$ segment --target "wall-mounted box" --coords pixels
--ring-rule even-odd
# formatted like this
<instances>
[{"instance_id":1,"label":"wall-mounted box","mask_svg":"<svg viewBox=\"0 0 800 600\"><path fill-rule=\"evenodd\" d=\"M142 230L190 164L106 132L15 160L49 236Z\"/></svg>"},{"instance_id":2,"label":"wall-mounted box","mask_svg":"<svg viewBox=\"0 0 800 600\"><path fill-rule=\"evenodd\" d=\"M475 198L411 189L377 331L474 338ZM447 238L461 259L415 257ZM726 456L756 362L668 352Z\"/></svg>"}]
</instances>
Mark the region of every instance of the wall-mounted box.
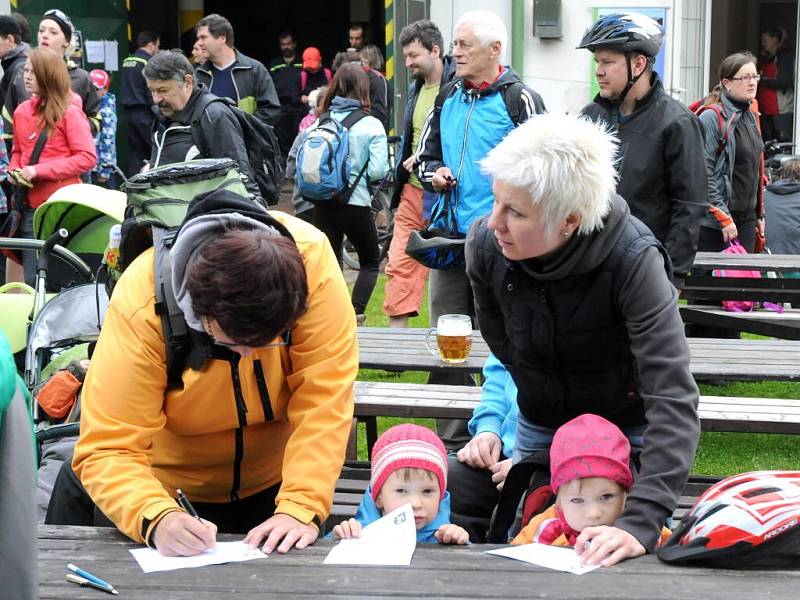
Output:
<instances>
[{"instance_id":1,"label":"wall-mounted box","mask_svg":"<svg viewBox=\"0 0 800 600\"><path fill-rule=\"evenodd\" d=\"M562 37L562 31L561 0L534 0L533 23L533 36L546 39L554 39Z\"/></svg>"}]
</instances>

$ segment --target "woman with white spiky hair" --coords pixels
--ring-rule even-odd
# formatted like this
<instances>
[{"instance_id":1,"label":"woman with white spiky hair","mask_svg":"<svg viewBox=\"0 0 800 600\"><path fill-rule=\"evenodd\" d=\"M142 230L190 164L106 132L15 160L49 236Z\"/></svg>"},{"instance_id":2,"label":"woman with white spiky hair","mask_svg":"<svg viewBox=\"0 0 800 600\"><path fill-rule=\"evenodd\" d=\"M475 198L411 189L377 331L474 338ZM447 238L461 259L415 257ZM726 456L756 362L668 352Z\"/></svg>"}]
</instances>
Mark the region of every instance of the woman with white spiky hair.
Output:
<instances>
[{"instance_id":1,"label":"woman with white spiky hair","mask_svg":"<svg viewBox=\"0 0 800 600\"><path fill-rule=\"evenodd\" d=\"M675 508L693 460L699 433L697 412L698 390L689 370L689 349L676 305L677 293L669 280L670 264L667 253L648 228L631 215L626 201L615 193L614 158L618 142L611 132L581 117L552 114L533 117L510 134L480 162L485 173L492 178L495 201L491 214L473 223L466 242L467 271L473 290L480 329L492 352L506 365L518 387L519 419L513 461L548 448L555 429L583 413L595 413L613 422L625 432L633 448L641 452L641 464L622 515L613 526L587 527L578 537L575 548L587 563L607 565L654 550L663 525Z\"/></svg>"}]
</instances>

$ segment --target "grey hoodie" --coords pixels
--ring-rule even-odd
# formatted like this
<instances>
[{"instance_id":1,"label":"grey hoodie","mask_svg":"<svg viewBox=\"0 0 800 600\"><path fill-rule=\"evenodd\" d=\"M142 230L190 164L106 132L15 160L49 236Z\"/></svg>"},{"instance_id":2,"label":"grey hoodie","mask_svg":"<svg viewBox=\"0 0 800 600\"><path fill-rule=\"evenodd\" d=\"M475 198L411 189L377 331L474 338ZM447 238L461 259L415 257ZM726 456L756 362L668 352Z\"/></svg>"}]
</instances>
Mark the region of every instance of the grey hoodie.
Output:
<instances>
[{"instance_id":1,"label":"grey hoodie","mask_svg":"<svg viewBox=\"0 0 800 600\"><path fill-rule=\"evenodd\" d=\"M765 215L767 245L772 253L779 254L800 254L800 182L796 181L780 180L771 184L766 188L765 199Z\"/></svg>"}]
</instances>

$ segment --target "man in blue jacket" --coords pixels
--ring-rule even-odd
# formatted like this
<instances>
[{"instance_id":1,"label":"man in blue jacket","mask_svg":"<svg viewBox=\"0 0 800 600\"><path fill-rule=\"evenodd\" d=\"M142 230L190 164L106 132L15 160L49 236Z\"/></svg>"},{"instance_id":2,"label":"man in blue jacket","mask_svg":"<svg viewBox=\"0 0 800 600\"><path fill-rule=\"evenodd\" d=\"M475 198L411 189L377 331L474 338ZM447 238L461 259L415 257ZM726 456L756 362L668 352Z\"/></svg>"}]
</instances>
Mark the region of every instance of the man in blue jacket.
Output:
<instances>
[{"instance_id":1,"label":"man in blue jacket","mask_svg":"<svg viewBox=\"0 0 800 600\"><path fill-rule=\"evenodd\" d=\"M459 234L464 235L476 219L490 212L494 202L490 179L481 174L478 162L514 128L535 114L544 113L546 109L540 96L522 83L515 72L502 64L508 37L505 25L495 13L484 9L463 14L455 27L453 55L456 62L456 79L442 88L422 132L418 157L418 175L425 189L441 194L448 191L455 206L455 220ZM454 313L475 315L471 288L463 264L446 270L433 270L430 275L430 320L434 325L440 315ZM459 448L469 439L463 425L438 423L437 431L450 451ZM431 376L429 383L469 384L460 373L454 376ZM444 199L442 194L432 210L435 218ZM434 227L441 220L434 218Z\"/></svg>"},{"instance_id":2,"label":"man in blue jacket","mask_svg":"<svg viewBox=\"0 0 800 600\"><path fill-rule=\"evenodd\" d=\"M453 78L455 71L455 62L452 56L443 56L444 42L439 28L431 20L420 20L406 26L400 33L399 42L402 47L406 65L413 80L409 86L407 103L404 116L404 126L401 153L396 163L396 183L391 204L391 209L396 210L393 235L388 255L389 259L386 269L387 281L383 309L393 327L406 327L409 317L417 315L423 296L428 273L427 268L407 255L405 251L410 232L423 229L425 206L428 213L435 197L434 192L425 192L419 179L414 171L419 140L425 120L441 87Z\"/></svg>"}]
</instances>

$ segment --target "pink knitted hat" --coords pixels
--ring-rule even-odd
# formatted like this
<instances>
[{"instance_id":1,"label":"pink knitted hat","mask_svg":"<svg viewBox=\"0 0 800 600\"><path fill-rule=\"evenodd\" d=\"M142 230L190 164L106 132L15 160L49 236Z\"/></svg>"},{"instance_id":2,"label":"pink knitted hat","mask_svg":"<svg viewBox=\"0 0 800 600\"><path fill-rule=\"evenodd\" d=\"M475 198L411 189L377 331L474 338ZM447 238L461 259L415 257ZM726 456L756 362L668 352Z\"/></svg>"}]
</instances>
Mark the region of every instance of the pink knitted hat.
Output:
<instances>
[{"instance_id":1,"label":"pink knitted hat","mask_svg":"<svg viewBox=\"0 0 800 600\"><path fill-rule=\"evenodd\" d=\"M420 468L434 473L437 477L440 489L440 500L444 497L446 490L447 458L446 450L442 442L434 432L427 428L412 424L403 424L392 427L380 436L373 447L371 471L371 496L375 500L388 477L400 468Z\"/></svg>"},{"instance_id":2,"label":"pink knitted hat","mask_svg":"<svg viewBox=\"0 0 800 600\"><path fill-rule=\"evenodd\" d=\"M633 480L629 466L630 444L627 438L617 426L602 417L592 414L584 414L562 425L555 433L550 450L551 486L555 493L564 484L576 479L595 477L600 477L616 481L627 491L631 488Z\"/></svg>"}]
</instances>

